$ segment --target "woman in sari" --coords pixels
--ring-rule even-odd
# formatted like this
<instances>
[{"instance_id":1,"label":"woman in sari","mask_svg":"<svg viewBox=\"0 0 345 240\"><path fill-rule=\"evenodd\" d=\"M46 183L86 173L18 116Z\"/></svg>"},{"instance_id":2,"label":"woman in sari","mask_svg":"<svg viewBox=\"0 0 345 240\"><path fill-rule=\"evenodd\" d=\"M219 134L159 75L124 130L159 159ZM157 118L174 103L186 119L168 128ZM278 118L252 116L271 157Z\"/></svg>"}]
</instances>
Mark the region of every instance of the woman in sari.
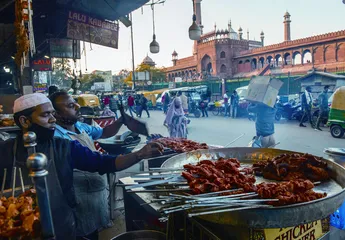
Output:
<instances>
[{"instance_id":1,"label":"woman in sari","mask_svg":"<svg viewBox=\"0 0 345 240\"><path fill-rule=\"evenodd\" d=\"M176 97L172 102L167 112L166 119L165 117L164 125L167 126L170 136L171 137L187 138L187 123L188 119L185 117L184 112L182 106L182 102L180 98L181 97Z\"/></svg>"}]
</instances>

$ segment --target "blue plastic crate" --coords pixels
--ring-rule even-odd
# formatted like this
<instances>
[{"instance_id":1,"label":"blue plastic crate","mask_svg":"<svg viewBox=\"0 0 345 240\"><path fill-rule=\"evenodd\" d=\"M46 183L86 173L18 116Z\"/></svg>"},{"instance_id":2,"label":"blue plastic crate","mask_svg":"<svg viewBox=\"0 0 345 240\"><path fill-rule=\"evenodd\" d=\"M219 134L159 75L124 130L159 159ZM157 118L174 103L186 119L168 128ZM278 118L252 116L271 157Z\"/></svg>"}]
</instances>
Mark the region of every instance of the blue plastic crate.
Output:
<instances>
[{"instance_id":1,"label":"blue plastic crate","mask_svg":"<svg viewBox=\"0 0 345 240\"><path fill-rule=\"evenodd\" d=\"M345 202L344 202L339 209L337 209L332 215L331 213L330 220L330 224L335 227L339 229L345 229Z\"/></svg>"}]
</instances>

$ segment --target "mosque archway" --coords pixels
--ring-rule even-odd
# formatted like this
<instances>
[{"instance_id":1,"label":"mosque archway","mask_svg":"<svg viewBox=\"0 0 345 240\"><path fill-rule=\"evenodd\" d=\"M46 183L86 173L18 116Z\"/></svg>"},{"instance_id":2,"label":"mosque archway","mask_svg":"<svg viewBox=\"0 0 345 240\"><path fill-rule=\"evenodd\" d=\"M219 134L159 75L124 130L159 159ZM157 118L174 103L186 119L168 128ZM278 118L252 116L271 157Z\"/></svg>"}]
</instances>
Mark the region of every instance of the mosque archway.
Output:
<instances>
[{"instance_id":1,"label":"mosque archway","mask_svg":"<svg viewBox=\"0 0 345 240\"><path fill-rule=\"evenodd\" d=\"M272 56L268 56L266 59L266 63L269 64L273 63L272 62L273 57Z\"/></svg>"},{"instance_id":2,"label":"mosque archway","mask_svg":"<svg viewBox=\"0 0 345 240\"><path fill-rule=\"evenodd\" d=\"M293 65L297 65L302 64L302 56L300 52L299 51L295 51L293 54L292 61Z\"/></svg>"},{"instance_id":3,"label":"mosque archway","mask_svg":"<svg viewBox=\"0 0 345 240\"><path fill-rule=\"evenodd\" d=\"M291 54L289 53L285 53L284 56L284 65L290 65L292 63Z\"/></svg>"},{"instance_id":4,"label":"mosque archway","mask_svg":"<svg viewBox=\"0 0 345 240\"><path fill-rule=\"evenodd\" d=\"M283 60L281 55L279 54L278 53L275 57L275 66L278 67L283 65Z\"/></svg>"},{"instance_id":5,"label":"mosque archway","mask_svg":"<svg viewBox=\"0 0 345 240\"><path fill-rule=\"evenodd\" d=\"M220 73L226 73L227 69L225 65L223 63L220 68Z\"/></svg>"},{"instance_id":6,"label":"mosque archway","mask_svg":"<svg viewBox=\"0 0 345 240\"><path fill-rule=\"evenodd\" d=\"M254 57L251 61L251 70L253 70L257 69L257 59L255 58Z\"/></svg>"},{"instance_id":7,"label":"mosque archway","mask_svg":"<svg viewBox=\"0 0 345 240\"><path fill-rule=\"evenodd\" d=\"M212 64L210 56L206 54L202 59L201 62L202 70L204 71L208 74L210 74L212 71Z\"/></svg>"},{"instance_id":8,"label":"mosque archway","mask_svg":"<svg viewBox=\"0 0 345 240\"><path fill-rule=\"evenodd\" d=\"M308 49L307 49L303 51L303 64L307 64L312 62L312 55L310 50Z\"/></svg>"},{"instance_id":9,"label":"mosque archway","mask_svg":"<svg viewBox=\"0 0 345 240\"><path fill-rule=\"evenodd\" d=\"M263 68L265 63L265 61L264 57L260 57L259 60L259 68Z\"/></svg>"}]
</instances>

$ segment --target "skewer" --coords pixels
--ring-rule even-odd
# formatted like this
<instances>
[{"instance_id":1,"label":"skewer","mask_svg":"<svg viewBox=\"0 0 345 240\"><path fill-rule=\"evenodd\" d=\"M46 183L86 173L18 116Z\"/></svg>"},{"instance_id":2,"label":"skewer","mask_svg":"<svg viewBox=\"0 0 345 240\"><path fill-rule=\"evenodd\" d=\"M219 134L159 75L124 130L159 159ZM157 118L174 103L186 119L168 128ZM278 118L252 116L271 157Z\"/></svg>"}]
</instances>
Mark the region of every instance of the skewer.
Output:
<instances>
[{"instance_id":1,"label":"skewer","mask_svg":"<svg viewBox=\"0 0 345 240\"><path fill-rule=\"evenodd\" d=\"M244 193L231 195L219 196L217 197L203 198L191 196L189 196L189 198L197 201L199 200L200 201L210 200L214 201L212 200L225 199L230 199L240 197L247 196L251 196L258 195L254 192L249 192L251 193Z\"/></svg>"},{"instance_id":2,"label":"skewer","mask_svg":"<svg viewBox=\"0 0 345 240\"><path fill-rule=\"evenodd\" d=\"M223 209L212 211L207 211L203 212L193 213L188 214L188 217L192 217L196 216L207 215L211 214L227 212L238 211L251 209L260 208L270 208L273 206L265 205L255 205L251 206L247 206L245 207L233 208Z\"/></svg>"},{"instance_id":3,"label":"skewer","mask_svg":"<svg viewBox=\"0 0 345 240\"><path fill-rule=\"evenodd\" d=\"M244 189L241 188L237 188L239 189L234 189L221 191L208 193L201 194L195 195L194 196L198 197L202 197L216 195L223 193L228 193L236 191L240 191Z\"/></svg>"},{"instance_id":4,"label":"skewer","mask_svg":"<svg viewBox=\"0 0 345 240\"><path fill-rule=\"evenodd\" d=\"M23 179L22 172L21 168L17 169L19 170L19 174L21 185L21 189L23 194L25 192L24 183Z\"/></svg>"},{"instance_id":5,"label":"skewer","mask_svg":"<svg viewBox=\"0 0 345 240\"><path fill-rule=\"evenodd\" d=\"M1 194L0 199L3 195L3 194L5 186L6 179L7 173L7 168L4 168L4 174L2 182L1 190Z\"/></svg>"},{"instance_id":6,"label":"skewer","mask_svg":"<svg viewBox=\"0 0 345 240\"><path fill-rule=\"evenodd\" d=\"M126 192L129 193L148 193L153 192L151 193L160 192L175 192L192 191L189 189L184 189L180 188L182 189L161 189L145 190L131 190Z\"/></svg>"},{"instance_id":7,"label":"skewer","mask_svg":"<svg viewBox=\"0 0 345 240\"><path fill-rule=\"evenodd\" d=\"M136 179L159 179L171 177L175 177L181 175L179 174L158 174L160 175L156 174L158 175L137 175L131 176L131 178Z\"/></svg>"},{"instance_id":8,"label":"skewer","mask_svg":"<svg viewBox=\"0 0 345 240\"><path fill-rule=\"evenodd\" d=\"M133 174L137 174L150 173L148 174L157 173L172 172L178 171L182 171L185 169L181 168L174 168L168 169L170 168L166 168L158 169L157 167L157 170L142 171L136 172L124 172L126 173Z\"/></svg>"},{"instance_id":9,"label":"skewer","mask_svg":"<svg viewBox=\"0 0 345 240\"><path fill-rule=\"evenodd\" d=\"M16 167L13 167L13 176L12 174L13 178L12 181L13 179L12 186L12 197L14 197L16 182Z\"/></svg>"},{"instance_id":10,"label":"skewer","mask_svg":"<svg viewBox=\"0 0 345 240\"><path fill-rule=\"evenodd\" d=\"M242 134L238 137L233 140L224 146L224 148L228 147L239 139L243 137L245 134L244 132L243 134Z\"/></svg>"}]
</instances>

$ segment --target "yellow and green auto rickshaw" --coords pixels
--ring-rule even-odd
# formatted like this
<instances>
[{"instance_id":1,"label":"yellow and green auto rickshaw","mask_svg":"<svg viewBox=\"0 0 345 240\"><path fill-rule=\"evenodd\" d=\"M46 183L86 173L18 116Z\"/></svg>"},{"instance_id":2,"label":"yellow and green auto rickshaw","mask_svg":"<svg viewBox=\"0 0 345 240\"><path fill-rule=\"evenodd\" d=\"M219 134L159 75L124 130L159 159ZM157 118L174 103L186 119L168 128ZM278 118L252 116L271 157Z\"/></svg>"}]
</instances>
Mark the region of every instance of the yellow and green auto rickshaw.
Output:
<instances>
[{"instance_id":1,"label":"yellow and green auto rickshaw","mask_svg":"<svg viewBox=\"0 0 345 240\"><path fill-rule=\"evenodd\" d=\"M331 135L336 138L342 138L344 134L345 130L345 86L338 88L334 93L329 113L328 126L330 127Z\"/></svg>"}]
</instances>

